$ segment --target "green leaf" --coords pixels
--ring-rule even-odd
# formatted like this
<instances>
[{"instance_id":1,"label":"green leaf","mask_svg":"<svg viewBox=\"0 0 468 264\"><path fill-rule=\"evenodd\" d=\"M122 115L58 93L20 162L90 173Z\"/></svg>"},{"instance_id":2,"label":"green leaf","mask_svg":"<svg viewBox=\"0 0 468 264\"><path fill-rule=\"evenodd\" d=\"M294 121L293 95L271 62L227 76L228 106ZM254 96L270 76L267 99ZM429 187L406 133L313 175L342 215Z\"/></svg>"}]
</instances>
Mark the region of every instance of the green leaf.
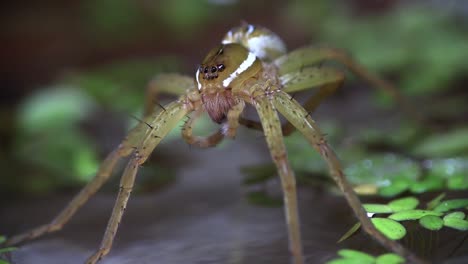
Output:
<instances>
[{"instance_id":1,"label":"green leaf","mask_svg":"<svg viewBox=\"0 0 468 264\"><path fill-rule=\"evenodd\" d=\"M468 199L453 199L451 200L447 200L443 202L436 207L434 209L435 212L446 212L455 209L462 208L468 206Z\"/></svg>"},{"instance_id":2,"label":"green leaf","mask_svg":"<svg viewBox=\"0 0 468 264\"><path fill-rule=\"evenodd\" d=\"M444 193L442 193L427 203L426 209L431 210L433 209L440 204L441 200L447 195Z\"/></svg>"},{"instance_id":3,"label":"green leaf","mask_svg":"<svg viewBox=\"0 0 468 264\"><path fill-rule=\"evenodd\" d=\"M468 221L466 220L450 217L448 218L444 218L444 225L448 227L463 231L467 231L468 229Z\"/></svg>"},{"instance_id":4,"label":"green leaf","mask_svg":"<svg viewBox=\"0 0 468 264\"><path fill-rule=\"evenodd\" d=\"M12 264L10 262L0 259L0 264Z\"/></svg>"},{"instance_id":5,"label":"green leaf","mask_svg":"<svg viewBox=\"0 0 468 264\"><path fill-rule=\"evenodd\" d=\"M391 201L392 202L388 203L389 208L395 212L397 212L407 210L411 210L416 208L419 203L419 201L417 198L413 197L405 197L407 198L403 198Z\"/></svg>"},{"instance_id":6,"label":"green leaf","mask_svg":"<svg viewBox=\"0 0 468 264\"><path fill-rule=\"evenodd\" d=\"M364 263L373 263L375 260L376 259L372 256L366 253L360 251L348 249L343 249L338 251L338 255L346 259L358 259Z\"/></svg>"},{"instance_id":7,"label":"green leaf","mask_svg":"<svg viewBox=\"0 0 468 264\"><path fill-rule=\"evenodd\" d=\"M406 234L406 230L404 226L397 222L391 219L385 218L371 218L372 223L373 223L378 230L390 239L393 240L397 240L403 238Z\"/></svg>"},{"instance_id":8,"label":"green leaf","mask_svg":"<svg viewBox=\"0 0 468 264\"><path fill-rule=\"evenodd\" d=\"M360 228L361 224L362 223L358 222L349 229L337 242L338 243L339 243L349 238L350 237Z\"/></svg>"},{"instance_id":9,"label":"green leaf","mask_svg":"<svg viewBox=\"0 0 468 264\"><path fill-rule=\"evenodd\" d=\"M391 209L388 205L380 204L363 204L364 209L368 212L371 213L391 213L393 212L392 207Z\"/></svg>"},{"instance_id":10,"label":"green leaf","mask_svg":"<svg viewBox=\"0 0 468 264\"><path fill-rule=\"evenodd\" d=\"M6 240L6 236L0 235L0 244L4 243Z\"/></svg>"},{"instance_id":11,"label":"green leaf","mask_svg":"<svg viewBox=\"0 0 468 264\"><path fill-rule=\"evenodd\" d=\"M405 262L404 258L396 254L392 253L386 253L388 254L383 254L377 257L375 263L378 264L401 264Z\"/></svg>"},{"instance_id":12,"label":"green leaf","mask_svg":"<svg viewBox=\"0 0 468 264\"><path fill-rule=\"evenodd\" d=\"M424 216L429 215L441 216L442 214L441 212L437 212L428 210L424 210L416 209L414 210L410 210L398 212L391 215L388 218L392 219L396 221L415 220L419 219Z\"/></svg>"},{"instance_id":13,"label":"green leaf","mask_svg":"<svg viewBox=\"0 0 468 264\"><path fill-rule=\"evenodd\" d=\"M447 218L451 218L464 219L465 217L465 213L460 211L455 211L457 212L453 212L448 214L444 216L444 221Z\"/></svg>"},{"instance_id":14,"label":"green leaf","mask_svg":"<svg viewBox=\"0 0 468 264\"><path fill-rule=\"evenodd\" d=\"M444 222L440 217L432 215L427 215L419 219L419 221L420 225L427 229L432 230L439 230L443 227L444 223Z\"/></svg>"}]
</instances>

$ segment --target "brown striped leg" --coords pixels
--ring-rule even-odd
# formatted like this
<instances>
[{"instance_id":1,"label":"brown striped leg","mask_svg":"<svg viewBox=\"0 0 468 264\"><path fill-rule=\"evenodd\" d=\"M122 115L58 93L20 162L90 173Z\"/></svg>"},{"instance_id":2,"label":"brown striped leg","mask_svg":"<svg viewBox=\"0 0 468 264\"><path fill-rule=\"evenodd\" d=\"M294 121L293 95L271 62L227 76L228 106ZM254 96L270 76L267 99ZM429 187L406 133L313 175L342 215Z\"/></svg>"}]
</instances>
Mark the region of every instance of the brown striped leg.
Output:
<instances>
[{"instance_id":1,"label":"brown striped leg","mask_svg":"<svg viewBox=\"0 0 468 264\"><path fill-rule=\"evenodd\" d=\"M274 106L270 98L263 95L255 98L253 103L259 115L263 128L268 146L273 160L277 168L281 181L283 191L285 212L288 230L290 250L295 264L303 264L304 262L302 248L298 207L295 177L287 158L287 154L282 135L280 121Z\"/></svg>"},{"instance_id":2,"label":"brown striped leg","mask_svg":"<svg viewBox=\"0 0 468 264\"><path fill-rule=\"evenodd\" d=\"M284 91L289 92L295 92L318 87L318 91L309 98L308 99L303 106L309 114L314 112L321 102L336 91L343 83L344 79L343 73L336 69L323 67L321 68L305 68L300 71L286 74L279 77ZM244 126L258 130L262 130L262 125L258 122L243 118L238 121ZM297 129L288 121L282 126L282 131L284 136L288 136Z\"/></svg>"},{"instance_id":3,"label":"brown striped leg","mask_svg":"<svg viewBox=\"0 0 468 264\"><path fill-rule=\"evenodd\" d=\"M93 264L97 262L104 256L108 254L112 246L113 241L127 204L129 198L133 187L134 182L139 166L143 164L156 147L169 131L173 129L182 118L192 110L184 97L170 104L164 108L164 111L156 111L154 116L147 116L143 122L138 124L131 132L129 136L124 143L125 146L132 146L133 152L132 156L121 178L119 192L115 204L99 249L94 254L90 256L86 262L88 264Z\"/></svg>"},{"instance_id":4,"label":"brown striped leg","mask_svg":"<svg viewBox=\"0 0 468 264\"><path fill-rule=\"evenodd\" d=\"M340 50L327 47L305 47L293 51L279 58L274 61L275 65L279 68L279 72L280 76L289 73L296 72L300 72L304 66L316 65L326 60L336 61L347 67L353 74L367 82L373 87L381 90L392 97L402 108L406 115L407 115L419 123L427 124L427 120L407 99L395 86L373 74L347 54Z\"/></svg>"},{"instance_id":5,"label":"brown striped leg","mask_svg":"<svg viewBox=\"0 0 468 264\"><path fill-rule=\"evenodd\" d=\"M366 213L358 197L344 175L342 167L336 155L327 143L319 128L301 105L286 93L282 91L279 91L274 97L274 104L277 108L279 112L283 114L304 136L309 142L321 155L326 162L329 168L331 176L343 193L346 200L356 215L365 231L382 245L386 248L404 257L412 263L426 263L397 242L389 239L377 230L371 222Z\"/></svg>"}]
</instances>

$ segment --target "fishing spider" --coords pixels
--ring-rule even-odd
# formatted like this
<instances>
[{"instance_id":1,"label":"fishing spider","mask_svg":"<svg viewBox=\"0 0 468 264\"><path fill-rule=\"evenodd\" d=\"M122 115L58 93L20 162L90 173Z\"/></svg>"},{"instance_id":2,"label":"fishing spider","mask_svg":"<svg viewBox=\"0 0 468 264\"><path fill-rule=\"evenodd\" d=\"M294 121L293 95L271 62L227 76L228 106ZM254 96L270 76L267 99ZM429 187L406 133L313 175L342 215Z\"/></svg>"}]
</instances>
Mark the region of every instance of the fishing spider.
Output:
<instances>
[{"instance_id":1,"label":"fishing spider","mask_svg":"<svg viewBox=\"0 0 468 264\"><path fill-rule=\"evenodd\" d=\"M275 34L266 28L250 25L244 25L228 31L221 44L210 51L196 71L195 78L178 74L162 74L152 81L149 86L145 111L146 116L129 134L124 140L103 162L96 175L51 222L11 238L7 244L17 244L61 229L75 213L108 179L116 164L121 158L131 156L123 173L117 198L99 249L85 263L93 264L109 253L110 249L133 187L137 171L160 142L184 117L190 116L183 126L182 136L187 143L203 147L214 147L225 137L234 138L239 125L263 131L273 160L277 168L284 194L284 203L290 250L295 264L304 264L301 241L295 177L288 160L283 137L292 133L295 129L299 130L314 149L318 151L328 165L332 178L337 184L366 232L385 247L405 257L408 261L421 263L422 261L395 241L391 241L375 229L352 188L345 178L341 164L317 125L310 115L325 97L330 95L343 83L344 74L336 68L320 66L323 61L334 60L343 64L352 72L375 86L384 90L400 101L410 114L415 114L393 86L373 76L344 53L334 49L306 47L287 53L283 41ZM192 124L205 110L215 123L220 125L219 130L206 137L192 135ZM289 93L305 90L312 87L318 87L318 91L301 106ZM177 100L162 107L155 107L154 100L158 93L166 93L178 95ZM260 122L245 119L241 115L247 103L252 105L258 113ZM278 111L286 118L287 123L282 125L278 116Z\"/></svg>"}]
</instances>

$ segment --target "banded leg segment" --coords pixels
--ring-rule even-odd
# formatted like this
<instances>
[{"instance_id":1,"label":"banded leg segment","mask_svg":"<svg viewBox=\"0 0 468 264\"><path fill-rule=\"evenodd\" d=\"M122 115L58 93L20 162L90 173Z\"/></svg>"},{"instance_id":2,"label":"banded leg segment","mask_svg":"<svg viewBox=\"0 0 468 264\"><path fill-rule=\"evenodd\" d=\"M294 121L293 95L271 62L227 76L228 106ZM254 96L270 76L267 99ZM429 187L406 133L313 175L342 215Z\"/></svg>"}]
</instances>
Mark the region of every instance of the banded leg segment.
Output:
<instances>
[{"instance_id":1,"label":"banded leg segment","mask_svg":"<svg viewBox=\"0 0 468 264\"><path fill-rule=\"evenodd\" d=\"M376 229L369 219L358 197L344 175L342 167L336 155L327 143L319 128L305 110L301 106L298 102L293 99L285 92L279 91L274 98L274 104L277 108L279 112L283 114L304 136L307 140L321 155L326 162L329 168L331 176L343 193L346 200L356 215L365 231L382 245L386 248L404 257L412 263L424 263L424 262L397 242L390 240Z\"/></svg>"},{"instance_id":2,"label":"banded leg segment","mask_svg":"<svg viewBox=\"0 0 468 264\"><path fill-rule=\"evenodd\" d=\"M304 47L293 51L275 60L274 63L279 69L279 74L282 75L301 70L304 67L320 63L326 60L334 60L344 65L354 74L365 81L393 97L401 106L407 115L416 120L416 121L424 123L425 119L407 100L394 85L374 75L344 52L340 50L331 48Z\"/></svg>"},{"instance_id":3,"label":"banded leg segment","mask_svg":"<svg viewBox=\"0 0 468 264\"><path fill-rule=\"evenodd\" d=\"M193 77L188 76L174 73L167 73L165 74L161 74L152 80L150 82L147 87L144 112L144 116L151 114L155 105L158 101L159 94L166 94L180 96L186 93L187 89L195 89Z\"/></svg>"},{"instance_id":4,"label":"banded leg segment","mask_svg":"<svg viewBox=\"0 0 468 264\"><path fill-rule=\"evenodd\" d=\"M189 118L185 123L182 129L182 136L185 141L190 145L194 145L202 148L206 148L213 147L219 144L223 140L224 136L220 129L210 135L205 137L193 135L193 127L194 123L201 114L203 109L199 109L191 116Z\"/></svg>"},{"instance_id":5,"label":"banded leg segment","mask_svg":"<svg viewBox=\"0 0 468 264\"><path fill-rule=\"evenodd\" d=\"M336 69L323 67L322 68L308 67L296 72L288 73L280 76L280 82L283 87L282 90L286 92L296 92L305 90L309 88L319 87L318 91L314 94L304 103L304 107L309 114L315 111L321 102L336 91L344 82L344 74L340 71ZM242 118L241 118L239 122L249 128L260 130L262 130L262 125L258 122ZM295 127L288 121L282 126L282 131L284 136L288 136L295 131Z\"/></svg>"},{"instance_id":6,"label":"banded leg segment","mask_svg":"<svg viewBox=\"0 0 468 264\"><path fill-rule=\"evenodd\" d=\"M272 157L280 176L283 192L286 219L288 230L290 250L293 256L295 264L304 264L302 248L297 198L296 183L294 173L288 161L279 118L274 106L270 98L262 95L254 99L253 103L260 117L268 146Z\"/></svg>"},{"instance_id":7,"label":"banded leg segment","mask_svg":"<svg viewBox=\"0 0 468 264\"><path fill-rule=\"evenodd\" d=\"M239 103L238 103L229 110L227 116L227 124L223 124L224 127L221 129L223 130L223 134L230 138L234 138L236 135L237 129L239 126L239 122L240 116L242 113L245 107L245 102L243 101L239 101Z\"/></svg>"},{"instance_id":8,"label":"banded leg segment","mask_svg":"<svg viewBox=\"0 0 468 264\"><path fill-rule=\"evenodd\" d=\"M167 134L171 130L175 127L180 120L192 110L184 97L179 100L172 103L165 107L163 111L157 111L155 115L146 117L144 122L137 125L131 132L124 145L128 146L132 146L133 152L132 156L121 178L119 192L110 218L103 238L100 247L86 262L88 264L93 264L109 253L116 233L124 212L133 187L134 182L139 166L145 162L154 149Z\"/></svg>"},{"instance_id":9,"label":"banded leg segment","mask_svg":"<svg viewBox=\"0 0 468 264\"><path fill-rule=\"evenodd\" d=\"M225 135L231 138L235 137L239 123L239 118L245 106L245 101L240 101L239 103L232 107L229 111L227 115L227 122L222 124L220 129L212 134L206 137L197 136L193 135L193 127L194 123L203 111L202 109L197 110L194 115L189 118L184 125L182 131L182 137L188 144L193 145L204 148L213 147L219 144L224 138Z\"/></svg>"}]
</instances>

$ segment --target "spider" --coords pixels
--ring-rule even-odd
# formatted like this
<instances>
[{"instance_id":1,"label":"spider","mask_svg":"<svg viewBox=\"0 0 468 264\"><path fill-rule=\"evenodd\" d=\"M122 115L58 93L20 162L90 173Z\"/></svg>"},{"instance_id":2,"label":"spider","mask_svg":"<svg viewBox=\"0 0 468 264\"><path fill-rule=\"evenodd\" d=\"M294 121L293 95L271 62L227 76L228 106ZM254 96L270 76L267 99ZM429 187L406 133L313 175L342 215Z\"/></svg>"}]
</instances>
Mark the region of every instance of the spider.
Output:
<instances>
[{"instance_id":1,"label":"spider","mask_svg":"<svg viewBox=\"0 0 468 264\"><path fill-rule=\"evenodd\" d=\"M383 89L395 97L411 115L417 114L392 85L374 76L343 52L330 48L305 47L287 53L285 44L275 33L263 27L246 24L232 29L226 34L221 43L210 51L197 69L194 77L177 74L161 74L149 84L147 93L144 119L134 128L117 148L106 157L94 177L51 222L13 237L8 241L9 245L18 244L61 229L77 211L107 181L118 161L128 155L130 158L121 178L119 192L100 246L87 260L86 264L93 264L109 253L117 230L127 204L139 168L172 128L188 115L182 130L182 137L187 143L201 147L214 147L226 137L234 138L240 125L263 131L266 141L280 178L284 197L284 206L291 254L293 263L300 264L304 263L299 220L295 176L288 160L283 138L297 129L314 149L319 152L329 168L331 176L338 186L366 232L386 248L399 254L411 262L422 263L424 262L396 242L390 240L377 231L369 219L353 189L346 179L338 159L310 114L315 110L322 100L332 94L344 82L344 73L332 67L321 66L322 61L333 60L341 63L352 72L377 87ZM216 123L220 125L219 129L209 136L204 137L192 135L192 125L204 111ZM318 87L318 91L306 101L304 105L299 104L289 93L305 90L313 87ZM159 93L167 93L180 96L177 100L164 106L156 107L154 100ZM260 122L247 119L241 116L247 103L255 108L259 116ZM283 126L280 122L278 112L284 116L287 121Z\"/></svg>"}]
</instances>

